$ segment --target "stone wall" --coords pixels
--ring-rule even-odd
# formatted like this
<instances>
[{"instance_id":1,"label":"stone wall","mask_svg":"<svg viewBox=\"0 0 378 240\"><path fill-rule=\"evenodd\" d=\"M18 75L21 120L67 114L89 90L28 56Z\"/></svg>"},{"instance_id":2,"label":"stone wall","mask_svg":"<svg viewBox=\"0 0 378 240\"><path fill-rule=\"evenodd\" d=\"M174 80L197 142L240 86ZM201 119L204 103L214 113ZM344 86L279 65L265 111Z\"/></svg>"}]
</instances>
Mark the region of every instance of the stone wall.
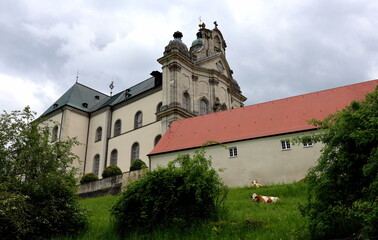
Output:
<instances>
[{"instance_id":1,"label":"stone wall","mask_svg":"<svg viewBox=\"0 0 378 240\"><path fill-rule=\"evenodd\" d=\"M116 195L120 193L124 188L132 182L142 177L147 170L136 170L138 171L124 172L122 175L101 179L97 181L79 185L78 188L78 194L80 198L91 198L103 196L108 195Z\"/></svg>"}]
</instances>

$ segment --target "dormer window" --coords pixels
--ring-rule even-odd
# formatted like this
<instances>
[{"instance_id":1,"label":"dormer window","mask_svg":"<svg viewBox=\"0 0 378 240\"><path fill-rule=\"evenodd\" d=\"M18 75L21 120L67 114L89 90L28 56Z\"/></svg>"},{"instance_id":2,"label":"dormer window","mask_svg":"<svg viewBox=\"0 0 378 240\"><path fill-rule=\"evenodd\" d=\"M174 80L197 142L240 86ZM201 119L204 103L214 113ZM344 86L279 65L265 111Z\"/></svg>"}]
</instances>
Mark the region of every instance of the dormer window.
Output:
<instances>
[{"instance_id":1,"label":"dormer window","mask_svg":"<svg viewBox=\"0 0 378 240\"><path fill-rule=\"evenodd\" d=\"M58 104L56 102L53 106L54 109L58 107Z\"/></svg>"},{"instance_id":2,"label":"dormer window","mask_svg":"<svg viewBox=\"0 0 378 240\"><path fill-rule=\"evenodd\" d=\"M95 98L97 100L101 99L100 98L100 96L96 95Z\"/></svg>"},{"instance_id":3,"label":"dormer window","mask_svg":"<svg viewBox=\"0 0 378 240\"><path fill-rule=\"evenodd\" d=\"M82 105L84 108L88 108L88 103L82 103Z\"/></svg>"}]
</instances>

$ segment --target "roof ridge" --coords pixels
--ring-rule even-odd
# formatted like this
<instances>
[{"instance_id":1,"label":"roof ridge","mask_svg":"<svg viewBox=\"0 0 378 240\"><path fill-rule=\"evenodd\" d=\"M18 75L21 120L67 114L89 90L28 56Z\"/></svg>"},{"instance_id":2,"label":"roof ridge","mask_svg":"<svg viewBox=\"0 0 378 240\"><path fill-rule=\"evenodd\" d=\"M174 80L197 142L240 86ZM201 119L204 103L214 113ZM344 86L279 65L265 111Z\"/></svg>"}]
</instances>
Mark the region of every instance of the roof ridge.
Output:
<instances>
[{"instance_id":1,"label":"roof ridge","mask_svg":"<svg viewBox=\"0 0 378 240\"><path fill-rule=\"evenodd\" d=\"M88 87L88 86L78 82L76 82L72 87L76 86L74 85L79 85L88 89L99 93L109 97L109 95L105 94L106 93L100 92L101 91L95 89L91 87Z\"/></svg>"}]
</instances>

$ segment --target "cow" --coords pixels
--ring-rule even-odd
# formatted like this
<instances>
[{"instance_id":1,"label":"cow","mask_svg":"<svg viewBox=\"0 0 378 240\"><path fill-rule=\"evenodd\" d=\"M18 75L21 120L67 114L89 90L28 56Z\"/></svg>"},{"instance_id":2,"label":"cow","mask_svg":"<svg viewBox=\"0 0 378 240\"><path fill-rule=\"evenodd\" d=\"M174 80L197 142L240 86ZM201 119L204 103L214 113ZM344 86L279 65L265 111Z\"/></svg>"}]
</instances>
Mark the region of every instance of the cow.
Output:
<instances>
[{"instance_id":1,"label":"cow","mask_svg":"<svg viewBox=\"0 0 378 240\"><path fill-rule=\"evenodd\" d=\"M253 180L251 184L253 188L254 187L258 187L263 186L256 181L258 180Z\"/></svg>"},{"instance_id":2,"label":"cow","mask_svg":"<svg viewBox=\"0 0 378 240\"><path fill-rule=\"evenodd\" d=\"M267 196L258 195L255 193L251 196L251 200L255 202L260 202L271 203L278 202L276 201L281 200L277 197Z\"/></svg>"}]
</instances>

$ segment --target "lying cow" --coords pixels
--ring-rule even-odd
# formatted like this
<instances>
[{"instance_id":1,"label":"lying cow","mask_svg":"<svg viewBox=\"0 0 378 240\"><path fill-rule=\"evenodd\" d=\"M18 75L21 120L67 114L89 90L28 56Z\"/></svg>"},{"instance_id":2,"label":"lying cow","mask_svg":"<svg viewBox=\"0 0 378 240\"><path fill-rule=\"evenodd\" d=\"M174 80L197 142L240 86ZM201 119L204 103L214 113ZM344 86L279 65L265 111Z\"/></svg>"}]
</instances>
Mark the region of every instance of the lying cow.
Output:
<instances>
[{"instance_id":1,"label":"lying cow","mask_svg":"<svg viewBox=\"0 0 378 240\"><path fill-rule=\"evenodd\" d=\"M258 187L263 186L256 181L258 180L254 180L253 182L252 180L251 186L254 187Z\"/></svg>"},{"instance_id":2,"label":"lying cow","mask_svg":"<svg viewBox=\"0 0 378 240\"><path fill-rule=\"evenodd\" d=\"M251 197L251 200L255 202L264 202L269 203L278 202L276 201L281 200L277 197L268 196L264 196L258 195L254 193Z\"/></svg>"}]
</instances>

